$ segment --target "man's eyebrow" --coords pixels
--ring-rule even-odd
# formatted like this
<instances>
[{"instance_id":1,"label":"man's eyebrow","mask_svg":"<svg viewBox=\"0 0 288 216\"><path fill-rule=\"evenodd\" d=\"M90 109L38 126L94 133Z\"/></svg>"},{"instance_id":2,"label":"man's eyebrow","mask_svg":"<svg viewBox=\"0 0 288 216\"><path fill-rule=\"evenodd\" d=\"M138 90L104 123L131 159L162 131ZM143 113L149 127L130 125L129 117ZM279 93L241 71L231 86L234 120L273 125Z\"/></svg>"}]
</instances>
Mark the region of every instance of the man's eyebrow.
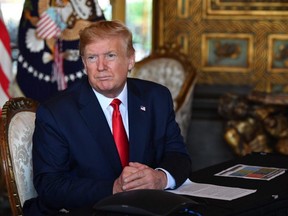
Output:
<instances>
[{"instance_id":1,"label":"man's eyebrow","mask_svg":"<svg viewBox=\"0 0 288 216\"><path fill-rule=\"evenodd\" d=\"M114 50L110 50L112 51L108 51L103 53L91 53L93 52L89 53L86 53L86 55L103 55L111 53L118 53Z\"/></svg>"}]
</instances>

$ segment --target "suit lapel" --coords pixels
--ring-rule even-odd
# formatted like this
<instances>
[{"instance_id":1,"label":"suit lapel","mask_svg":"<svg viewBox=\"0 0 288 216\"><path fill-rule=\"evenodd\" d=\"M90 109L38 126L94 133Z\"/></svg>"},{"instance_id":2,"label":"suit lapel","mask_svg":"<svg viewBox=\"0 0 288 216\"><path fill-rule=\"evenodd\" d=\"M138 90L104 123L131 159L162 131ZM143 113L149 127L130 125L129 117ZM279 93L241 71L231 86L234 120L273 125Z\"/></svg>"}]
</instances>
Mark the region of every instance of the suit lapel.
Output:
<instances>
[{"instance_id":1,"label":"suit lapel","mask_svg":"<svg viewBox=\"0 0 288 216\"><path fill-rule=\"evenodd\" d=\"M148 103L142 99L141 93L137 87L129 78L128 81L128 102L129 124L129 134L130 156L130 161L144 162L145 148L145 144L148 143L147 138L147 134L149 131L147 121L149 121L149 108L146 103Z\"/></svg>"},{"instance_id":2,"label":"suit lapel","mask_svg":"<svg viewBox=\"0 0 288 216\"><path fill-rule=\"evenodd\" d=\"M107 159L113 168L117 173L122 169L119 156L114 142L113 136L101 107L91 87L88 82L82 86L79 96L79 110L83 118L92 134L95 140L95 144L101 145L103 150L103 154L107 155ZM115 160L116 157L119 160Z\"/></svg>"}]
</instances>

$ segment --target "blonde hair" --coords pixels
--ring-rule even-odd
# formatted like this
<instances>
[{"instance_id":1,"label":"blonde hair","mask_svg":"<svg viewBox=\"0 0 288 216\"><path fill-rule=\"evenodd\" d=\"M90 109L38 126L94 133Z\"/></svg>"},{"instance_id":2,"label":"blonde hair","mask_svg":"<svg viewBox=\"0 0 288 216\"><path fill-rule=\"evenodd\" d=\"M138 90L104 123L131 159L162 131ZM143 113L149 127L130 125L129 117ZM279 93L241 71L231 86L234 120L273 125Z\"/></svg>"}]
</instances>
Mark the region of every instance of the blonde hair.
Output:
<instances>
[{"instance_id":1,"label":"blonde hair","mask_svg":"<svg viewBox=\"0 0 288 216\"><path fill-rule=\"evenodd\" d=\"M116 20L112 21L108 21L102 20L101 21L97 21L93 23L79 32L80 39L79 42L79 47L80 55L83 56L85 48L87 45L92 43L98 40L99 39L103 39L111 37L121 37L126 46L127 50L127 55L130 56L134 54L135 50L133 46L132 38L132 34L130 30L120 21Z\"/></svg>"}]
</instances>

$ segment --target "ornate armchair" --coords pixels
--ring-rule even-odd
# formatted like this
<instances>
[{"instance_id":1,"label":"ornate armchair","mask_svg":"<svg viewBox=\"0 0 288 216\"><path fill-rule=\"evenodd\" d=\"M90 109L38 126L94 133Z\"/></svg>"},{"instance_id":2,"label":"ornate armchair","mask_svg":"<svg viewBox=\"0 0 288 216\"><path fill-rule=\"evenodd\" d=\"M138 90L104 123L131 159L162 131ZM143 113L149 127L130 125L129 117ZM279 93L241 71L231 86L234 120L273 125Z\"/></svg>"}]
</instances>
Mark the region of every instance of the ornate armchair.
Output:
<instances>
[{"instance_id":1,"label":"ornate armchair","mask_svg":"<svg viewBox=\"0 0 288 216\"><path fill-rule=\"evenodd\" d=\"M3 172L5 179L10 204L13 216L22 215L22 208L24 201L33 197L38 196L33 186L32 153L32 136L34 129L35 113L38 103L32 99L21 97L17 98L13 98L6 102L3 107L0 125L0 135L1 139L0 148Z\"/></svg>"},{"instance_id":2,"label":"ornate armchair","mask_svg":"<svg viewBox=\"0 0 288 216\"><path fill-rule=\"evenodd\" d=\"M174 107L176 115L176 120L180 126L183 137L187 142L187 132L192 112L192 107L193 91L196 81L197 74L195 69L189 61L187 56L183 53L181 53L179 47L172 45L167 46L158 48L150 55L144 59L136 63L134 68L131 72L130 76L133 77L152 81L157 82L167 87L171 92L174 103Z\"/></svg>"}]
</instances>

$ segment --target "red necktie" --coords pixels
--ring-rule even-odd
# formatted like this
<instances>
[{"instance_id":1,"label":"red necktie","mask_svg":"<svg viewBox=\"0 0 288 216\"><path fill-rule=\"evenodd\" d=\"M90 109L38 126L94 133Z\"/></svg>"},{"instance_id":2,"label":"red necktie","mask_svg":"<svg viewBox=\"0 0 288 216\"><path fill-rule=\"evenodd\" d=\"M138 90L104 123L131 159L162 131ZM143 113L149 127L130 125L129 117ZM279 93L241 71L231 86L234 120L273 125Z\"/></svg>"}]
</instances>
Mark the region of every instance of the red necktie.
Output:
<instances>
[{"instance_id":1,"label":"red necktie","mask_svg":"<svg viewBox=\"0 0 288 216\"><path fill-rule=\"evenodd\" d=\"M112 128L113 132L114 140L115 141L119 156L121 161L122 167L124 167L128 165L129 152L128 141L127 135L124 127L121 115L119 108L119 106L121 103L122 102L118 99L114 99L111 103L110 105L113 107L112 122Z\"/></svg>"}]
</instances>

